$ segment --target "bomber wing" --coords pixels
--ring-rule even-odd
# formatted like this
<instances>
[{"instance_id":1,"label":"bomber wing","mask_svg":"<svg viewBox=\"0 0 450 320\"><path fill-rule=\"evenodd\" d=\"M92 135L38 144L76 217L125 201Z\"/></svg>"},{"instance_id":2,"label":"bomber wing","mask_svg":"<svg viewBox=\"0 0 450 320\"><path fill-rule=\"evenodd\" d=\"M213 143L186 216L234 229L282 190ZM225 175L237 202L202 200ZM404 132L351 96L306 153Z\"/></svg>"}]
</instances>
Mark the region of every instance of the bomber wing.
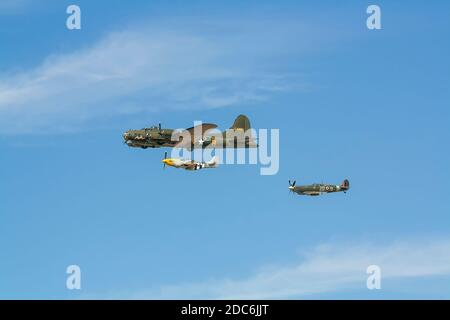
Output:
<instances>
[{"instance_id":1,"label":"bomber wing","mask_svg":"<svg viewBox=\"0 0 450 320\"><path fill-rule=\"evenodd\" d=\"M182 141L175 146L178 148L186 148L190 149L191 145L203 140L204 135L206 131L217 128L217 124L207 123L202 123L202 124L192 127L185 129L190 135L190 141Z\"/></svg>"},{"instance_id":2,"label":"bomber wing","mask_svg":"<svg viewBox=\"0 0 450 320\"><path fill-rule=\"evenodd\" d=\"M208 123L204 123L200 125L199 125L186 129L186 131L189 131L193 136L196 129L198 131L203 135L207 130L213 129L218 127L217 126L216 124Z\"/></svg>"}]
</instances>

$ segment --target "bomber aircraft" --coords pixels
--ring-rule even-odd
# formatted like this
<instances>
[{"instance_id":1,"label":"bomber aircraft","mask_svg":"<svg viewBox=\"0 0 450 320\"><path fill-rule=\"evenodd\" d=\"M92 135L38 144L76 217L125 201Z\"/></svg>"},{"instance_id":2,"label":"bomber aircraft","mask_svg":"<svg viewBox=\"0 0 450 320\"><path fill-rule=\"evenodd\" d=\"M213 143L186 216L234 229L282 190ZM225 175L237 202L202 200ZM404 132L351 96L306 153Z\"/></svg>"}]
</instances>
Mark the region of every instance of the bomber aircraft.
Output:
<instances>
[{"instance_id":1,"label":"bomber aircraft","mask_svg":"<svg viewBox=\"0 0 450 320\"><path fill-rule=\"evenodd\" d=\"M186 170L198 170L206 168L217 168L218 166L218 161L216 157L214 157L208 162L199 162L192 160L186 160L175 158L167 158L167 152L165 152L165 156L163 160L161 161L164 163L164 167L165 169L166 165L177 168L182 168Z\"/></svg>"},{"instance_id":2,"label":"bomber aircraft","mask_svg":"<svg viewBox=\"0 0 450 320\"><path fill-rule=\"evenodd\" d=\"M161 125L145 128L138 130L128 130L123 135L124 143L131 147L144 148L142 149L151 148L169 147L184 148L190 150L197 148L205 148L209 146L216 148L256 148L258 145L253 137L249 119L244 115L239 115L235 120L233 126L229 129L223 132L216 130L217 125L210 123L204 123L184 130L166 129L162 128Z\"/></svg>"},{"instance_id":3,"label":"bomber aircraft","mask_svg":"<svg viewBox=\"0 0 450 320\"><path fill-rule=\"evenodd\" d=\"M293 181L293 184L289 179L289 190L298 194L301 195L318 196L324 193L342 192L346 193L350 187L349 180L345 179L341 185L319 184L306 185L300 186L296 186L296 181Z\"/></svg>"}]
</instances>

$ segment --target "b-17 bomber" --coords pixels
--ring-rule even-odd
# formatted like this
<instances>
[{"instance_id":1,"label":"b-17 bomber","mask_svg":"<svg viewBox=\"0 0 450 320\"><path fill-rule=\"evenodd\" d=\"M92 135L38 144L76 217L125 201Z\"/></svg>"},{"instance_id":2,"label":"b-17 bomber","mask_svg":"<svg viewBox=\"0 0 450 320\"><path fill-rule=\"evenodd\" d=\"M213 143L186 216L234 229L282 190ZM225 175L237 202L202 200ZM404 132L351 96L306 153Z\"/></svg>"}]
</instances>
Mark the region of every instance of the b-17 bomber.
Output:
<instances>
[{"instance_id":1,"label":"b-17 bomber","mask_svg":"<svg viewBox=\"0 0 450 320\"><path fill-rule=\"evenodd\" d=\"M210 123L204 123L184 130L166 129L161 127L161 124L147 128L136 130L128 130L123 135L124 142L130 147L143 148L143 149L152 148L168 147L175 148L184 148L190 150L197 148L205 148L209 146L215 148L256 148L258 145L253 137L249 119L244 115L239 115L235 120L231 128L223 132L216 130L217 125Z\"/></svg>"},{"instance_id":2,"label":"b-17 bomber","mask_svg":"<svg viewBox=\"0 0 450 320\"><path fill-rule=\"evenodd\" d=\"M350 188L349 180L345 179L341 185L321 184L314 184L308 185L296 186L296 181L291 182L289 179L289 190L296 193L300 195L318 196L324 193L344 192L345 194Z\"/></svg>"}]
</instances>

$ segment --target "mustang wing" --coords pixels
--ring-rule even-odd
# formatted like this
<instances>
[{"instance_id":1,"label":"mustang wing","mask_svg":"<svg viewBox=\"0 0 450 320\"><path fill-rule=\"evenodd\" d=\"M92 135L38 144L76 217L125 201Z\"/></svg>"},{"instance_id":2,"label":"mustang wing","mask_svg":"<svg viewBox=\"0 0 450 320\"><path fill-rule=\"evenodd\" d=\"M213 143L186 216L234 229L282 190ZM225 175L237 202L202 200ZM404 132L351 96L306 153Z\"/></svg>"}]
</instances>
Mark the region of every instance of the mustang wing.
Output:
<instances>
[{"instance_id":1,"label":"mustang wing","mask_svg":"<svg viewBox=\"0 0 450 320\"><path fill-rule=\"evenodd\" d=\"M198 164L193 160L185 160L181 165L182 168L187 169L192 169Z\"/></svg>"}]
</instances>

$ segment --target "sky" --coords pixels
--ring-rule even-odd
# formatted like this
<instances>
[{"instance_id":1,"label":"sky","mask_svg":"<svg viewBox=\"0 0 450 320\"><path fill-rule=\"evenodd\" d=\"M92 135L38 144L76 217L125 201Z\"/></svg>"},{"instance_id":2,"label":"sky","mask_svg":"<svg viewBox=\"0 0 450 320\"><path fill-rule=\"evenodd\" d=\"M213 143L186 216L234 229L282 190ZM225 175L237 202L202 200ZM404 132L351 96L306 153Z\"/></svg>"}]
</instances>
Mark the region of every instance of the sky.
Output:
<instances>
[{"instance_id":1,"label":"sky","mask_svg":"<svg viewBox=\"0 0 450 320\"><path fill-rule=\"evenodd\" d=\"M0 0L0 299L450 299L450 285L449 120L450 80L449 3L418 1L266 1L120 1ZM122 132L162 123L167 128L190 128L195 121L211 122L226 130L240 113L248 116L254 129L279 129L279 171L273 175L260 175L261 165L220 165L218 169L193 172L161 167L165 149L133 149L123 144ZM296 180L298 185L323 182L338 184L345 178L350 179L350 192L311 197L289 194L288 179ZM67 7L73 3L81 7L81 30L66 29ZM380 5L382 30L369 30L366 26L368 5ZM66 268L72 264L81 268L81 290L68 290ZM369 265L378 265L381 271L381 289L369 290L366 285Z\"/></svg>"}]
</instances>

